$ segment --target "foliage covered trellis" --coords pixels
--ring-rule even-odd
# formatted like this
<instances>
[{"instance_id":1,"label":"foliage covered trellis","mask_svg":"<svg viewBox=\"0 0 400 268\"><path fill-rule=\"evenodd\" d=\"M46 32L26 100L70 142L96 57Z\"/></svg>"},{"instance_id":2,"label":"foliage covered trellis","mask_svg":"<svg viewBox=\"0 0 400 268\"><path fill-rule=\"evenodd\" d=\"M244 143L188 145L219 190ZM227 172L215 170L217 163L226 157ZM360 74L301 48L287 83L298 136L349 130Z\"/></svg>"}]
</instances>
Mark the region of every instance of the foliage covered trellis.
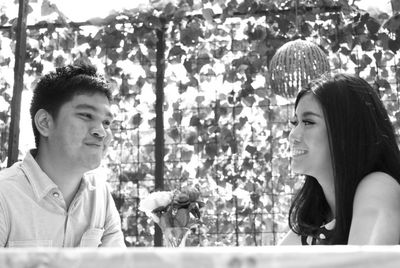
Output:
<instances>
[{"instance_id":1,"label":"foliage covered trellis","mask_svg":"<svg viewBox=\"0 0 400 268\"><path fill-rule=\"evenodd\" d=\"M29 92L39 77L50 69L73 62L92 62L112 82L115 102L113 108L116 118L113 126L114 140L104 165L113 188L115 200L120 211L127 243L133 246L151 246L154 226L137 208L139 200L154 189L155 149L154 145L156 114L154 105L156 100L157 54L160 37L164 38L165 51L164 88L165 101L163 107L165 136L164 177L166 189L196 184L201 188L206 203L202 226L191 235L191 245L273 245L286 229L286 217L292 193L300 186L301 180L290 173L287 138L289 131L287 122L292 113L291 100L273 94L269 87L268 64L277 49L286 42L298 38L314 41L328 54L333 71L354 72L372 82L385 101L394 124L399 130L398 83L400 76L396 54L400 47L400 28L399 17L382 14L369 15L347 1L319 0L296 1L282 0L213 0L152 1L148 6L114 13L103 19L93 19L86 22L71 22L53 5L44 0L31 3L32 11L40 7L43 18L28 28L25 91ZM9 123L12 80L15 16L7 14L7 7L1 7L0 23L1 30L0 43L0 100L1 162L5 161L7 145L6 134Z\"/></svg>"}]
</instances>

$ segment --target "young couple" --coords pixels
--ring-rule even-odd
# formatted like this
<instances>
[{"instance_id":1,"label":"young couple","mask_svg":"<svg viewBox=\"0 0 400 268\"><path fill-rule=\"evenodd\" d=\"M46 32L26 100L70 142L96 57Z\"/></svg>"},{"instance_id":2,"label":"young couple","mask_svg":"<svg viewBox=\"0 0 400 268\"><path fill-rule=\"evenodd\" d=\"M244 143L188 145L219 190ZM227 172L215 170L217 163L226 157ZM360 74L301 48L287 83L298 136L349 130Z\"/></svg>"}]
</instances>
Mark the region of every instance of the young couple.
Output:
<instances>
[{"instance_id":1,"label":"young couple","mask_svg":"<svg viewBox=\"0 0 400 268\"><path fill-rule=\"evenodd\" d=\"M371 86L362 79L354 76L340 74L329 78L322 78L311 83L299 93L295 103L295 115L290 136L293 171L306 176L304 185L295 197L289 212L289 225L291 229L280 245L333 244L398 244L400 239L400 155L393 128L383 104ZM4 247L32 247L125 246L119 215L105 181L98 178L90 171L98 167L111 138L110 125L113 118L110 110L111 92L106 83L91 66L66 66L44 76L35 88L30 111L37 149L30 151L23 160L0 172L0 245Z\"/></svg>"}]
</instances>

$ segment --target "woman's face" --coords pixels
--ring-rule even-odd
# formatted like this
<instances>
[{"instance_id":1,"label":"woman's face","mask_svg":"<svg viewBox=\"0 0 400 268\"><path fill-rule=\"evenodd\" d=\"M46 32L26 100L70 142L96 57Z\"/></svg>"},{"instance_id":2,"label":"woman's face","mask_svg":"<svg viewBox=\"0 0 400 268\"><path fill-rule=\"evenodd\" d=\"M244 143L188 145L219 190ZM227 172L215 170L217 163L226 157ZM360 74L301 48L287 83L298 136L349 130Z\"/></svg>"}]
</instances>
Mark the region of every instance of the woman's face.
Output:
<instances>
[{"instance_id":1,"label":"woman's face","mask_svg":"<svg viewBox=\"0 0 400 268\"><path fill-rule=\"evenodd\" d=\"M293 127L290 133L289 138L292 156L292 169L295 173L312 176L318 179L332 174L332 164L328 137L326 124L322 108L319 102L312 93L306 93L299 101L295 112L295 116L292 122Z\"/></svg>"}]
</instances>

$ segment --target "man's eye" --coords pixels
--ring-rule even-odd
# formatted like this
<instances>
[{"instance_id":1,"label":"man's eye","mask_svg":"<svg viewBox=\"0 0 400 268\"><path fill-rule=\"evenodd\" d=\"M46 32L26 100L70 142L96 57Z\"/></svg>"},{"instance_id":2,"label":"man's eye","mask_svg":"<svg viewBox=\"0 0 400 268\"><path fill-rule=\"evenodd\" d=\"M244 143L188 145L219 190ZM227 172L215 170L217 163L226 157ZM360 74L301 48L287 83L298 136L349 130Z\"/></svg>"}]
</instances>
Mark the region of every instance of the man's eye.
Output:
<instances>
[{"instance_id":1,"label":"man's eye","mask_svg":"<svg viewBox=\"0 0 400 268\"><path fill-rule=\"evenodd\" d=\"M86 119L92 119L92 115L88 113L81 113L78 115Z\"/></svg>"},{"instance_id":2,"label":"man's eye","mask_svg":"<svg viewBox=\"0 0 400 268\"><path fill-rule=\"evenodd\" d=\"M105 120L107 121L103 121L103 125L107 127L109 127L111 125L111 121Z\"/></svg>"},{"instance_id":3,"label":"man's eye","mask_svg":"<svg viewBox=\"0 0 400 268\"><path fill-rule=\"evenodd\" d=\"M297 120L291 120L290 123L292 126L297 126L298 122Z\"/></svg>"}]
</instances>

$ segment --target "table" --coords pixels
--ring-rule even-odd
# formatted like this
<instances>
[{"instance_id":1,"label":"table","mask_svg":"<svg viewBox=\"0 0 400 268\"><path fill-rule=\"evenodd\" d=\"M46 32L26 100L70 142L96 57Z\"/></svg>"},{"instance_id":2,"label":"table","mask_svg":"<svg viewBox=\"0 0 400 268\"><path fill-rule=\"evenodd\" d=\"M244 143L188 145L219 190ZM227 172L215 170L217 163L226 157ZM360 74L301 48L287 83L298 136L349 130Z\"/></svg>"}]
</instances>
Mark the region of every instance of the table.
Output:
<instances>
[{"instance_id":1,"label":"table","mask_svg":"<svg viewBox=\"0 0 400 268\"><path fill-rule=\"evenodd\" d=\"M6 248L0 250L0 268L44 268L48 267L55 268L130 268L290 268L337 267L342 268L353 267L366 268L400 268L400 246L280 246L270 246L268 247L215 247L193 248L130 248L126 249L108 248L93 249L87 248L52 249L38 248L26 249Z\"/></svg>"}]
</instances>

